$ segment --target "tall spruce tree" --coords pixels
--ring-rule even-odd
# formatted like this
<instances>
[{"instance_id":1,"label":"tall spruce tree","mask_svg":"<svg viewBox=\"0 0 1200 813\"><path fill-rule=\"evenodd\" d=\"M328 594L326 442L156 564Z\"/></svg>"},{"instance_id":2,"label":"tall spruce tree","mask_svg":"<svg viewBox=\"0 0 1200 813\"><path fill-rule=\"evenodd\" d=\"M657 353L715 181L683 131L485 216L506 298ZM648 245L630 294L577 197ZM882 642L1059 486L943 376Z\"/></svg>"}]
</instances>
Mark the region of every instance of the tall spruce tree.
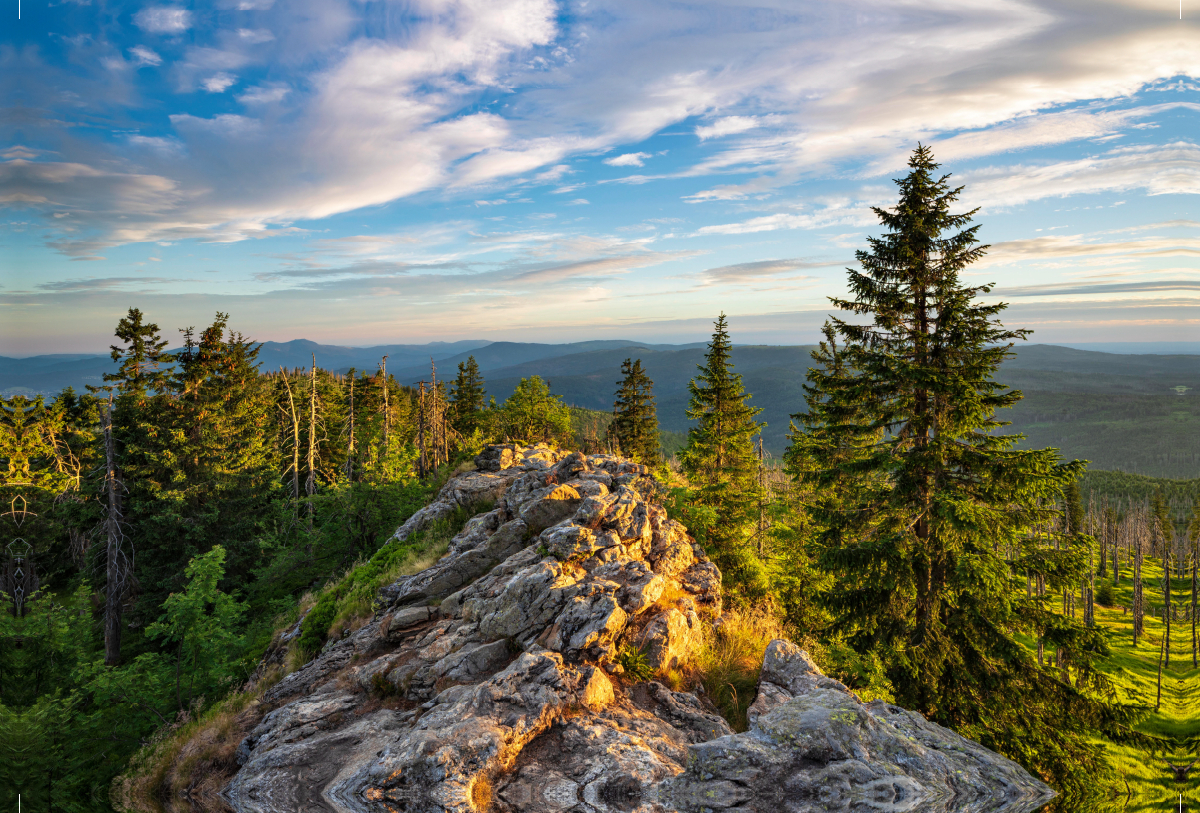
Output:
<instances>
[{"instance_id":1,"label":"tall spruce tree","mask_svg":"<svg viewBox=\"0 0 1200 813\"><path fill-rule=\"evenodd\" d=\"M451 387L450 399L451 403L451 422L454 429L464 437L470 436L480 424L485 403L485 394L484 381L474 356L470 355L466 362L459 363L457 376Z\"/></svg>"},{"instance_id":2,"label":"tall spruce tree","mask_svg":"<svg viewBox=\"0 0 1200 813\"><path fill-rule=\"evenodd\" d=\"M618 383L614 406L614 418L608 429L609 437L619 445L621 453L636 461L647 464L657 463L661 456L658 423L653 392L653 382L646 374L639 360L627 358L622 365L623 380Z\"/></svg>"},{"instance_id":3,"label":"tall spruce tree","mask_svg":"<svg viewBox=\"0 0 1200 813\"><path fill-rule=\"evenodd\" d=\"M107 540L100 569L105 573L107 662L113 665L120 659L120 627L123 607L140 576L129 571L147 543L159 540L148 532L148 522L159 514L158 497L165 486L177 478L172 451L171 411L172 365L176 359L166 352L167 341L161 337L158 324L146 322L141 311L131 307L115 328L115 337L125 345L111 345L111 359L120 365L116 373L104 373L104 387L87 387L91 392L107 391L115 398L107 415L102 447L106 462L103 471L101 490L108 492ZM121 491L118 508L114 489Z\"/></svg>"},{"instance_id":4,"label":"tall spruce tree","mask_svg":"<svg viewBox=\"0 0 1200 813\"><path fill-rule=\"evenodd\" d=\"M752 517L756 516L759 461L753 438L765 425L754 421L761 410L750 406L740 375L734 373L726 318L723 312L714 324L715 330L702 365L698 366L700 374L689 383L690 399L686 417L698 423L688 431L688 444L679 455L683 469L695 490L695 500L715 511L716 521L709 532L709 548L724 577L727 592L757 597L767 589L766 574L755 548L750 532Z\"/></svg>"},{"instance_id":5,"label":"tall spruce tree","mask_svg":"<svg viewBox=\"0 0 1200 813\"><path fill-rule=\"evenodd\" d=\"M808 432L803 444L804 470L822 563L836 578L827 598L836 626L860 653L880 656L899 703L1013 758L1062 787L1083 793L1105 769L1101 751L1087 739L1097 731L1128 738L1135 710L1097 700L1110 689L1093 664L1108 648L1098 632L1052 615L1048 597L1025 596L1001 553L1008 547L1027 549L1028 539L1054 522L1055 504L1082 469L1082 462L1061 463L1056 449L1016 451L1019 436L1002 434L994 412L1021 399L992 379L1013 344L1029 331L1007 329L995 318L1006 306L978 302L991 288L963 286L958 273L984 255L969 213L950 213L961 189L949 187L928 147L917 146L894 209L873 209L888 231L856 255L863 270L848 270L852 298L831 301L858 319L831 319L832 332L843 340L835 365L827 347L807 374ZM1074 684L1038 662L1017 634L1044 635L1073 671Z\"/></svg>"}]
</instances>

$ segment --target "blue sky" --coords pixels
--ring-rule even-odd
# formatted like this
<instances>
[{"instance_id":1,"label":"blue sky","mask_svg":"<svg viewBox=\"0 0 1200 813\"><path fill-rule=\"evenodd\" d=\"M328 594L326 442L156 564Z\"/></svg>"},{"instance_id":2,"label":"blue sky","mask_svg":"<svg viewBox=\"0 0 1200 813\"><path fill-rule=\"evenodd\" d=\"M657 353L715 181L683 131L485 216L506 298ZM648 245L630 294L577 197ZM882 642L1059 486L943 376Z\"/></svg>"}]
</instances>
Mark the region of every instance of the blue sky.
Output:
<instances>
[{"instance_id":1,"label":"blue sky","mask_svg":"<svg viewBox=\"0 0 1200 813\"><path fill-rule=\"evenodd\" d=\"M537 341L631 338L668 342L701 340L724 309L736 342L812 342L858 248L881 230L868 207L891 204L908 151L921 139L965 188L963 208L980 207L981 238L993 247L967 280L995 283L1010 325L1035 329L1034 341L1177 341L1200 336L1200 4L1152 1L705 2L502 0L225 0L197 3L20 0L6 0L0 46L5 115L0 122L0 355L102 350L124 309L139 306L169 334L226 310L234 327L256 338L361 344L478 338Z\"/></svg>"}]
</instances>

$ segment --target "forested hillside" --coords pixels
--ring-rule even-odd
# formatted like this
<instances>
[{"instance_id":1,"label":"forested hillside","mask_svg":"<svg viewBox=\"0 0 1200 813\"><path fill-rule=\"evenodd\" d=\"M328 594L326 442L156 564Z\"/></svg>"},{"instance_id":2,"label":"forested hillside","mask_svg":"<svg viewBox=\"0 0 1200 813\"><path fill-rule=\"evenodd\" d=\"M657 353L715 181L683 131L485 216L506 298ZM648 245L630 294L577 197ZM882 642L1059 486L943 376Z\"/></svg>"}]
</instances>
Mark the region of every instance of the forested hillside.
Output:
<instances>
[{"instance_id":1,"label":"forested hillside","mask_svg":"<svg viewBox=\"0 0 1200 813\"><path fill-rule=\"evenodd\" d=\"M1200 475L1200 356L1135 356L1097 353L1052 346L1018 344L999 370L996 380L1022 391L1025 398L997 416L1013 423L1013 430L1028 435L1021 448L1058 447L1068 459L1088 459L1092 468L1129 471L1151 476L1186 478ZM731 354L767 424L763 437L769 451L778 457L786 445L790 415L804 411L802 387L813 347L760 347L735 345ZM620 360L633 351L617 351L573 355L491 371L491 391L502 399L523 375L540 374L566 401L595 409L610 408L612 382L618 378ZM690 426L683 411L687 400L686 387L701 359L702 350L660 351L637 352L658 389L660 421L665 429L682 432Z\"/></svg>"},{"instance_id":2,"label":"forested hillside","mask_svg":"<svg viewBox=\"0 0 1200 813\"><path fill-rule=\"evenodd\" d=\"M1022 448L1055 446L1069 458L1087 459L1094 468L1185 479L1200 474L1200 355L1118 355L1046 345L1017 345L997 377L1004 384L1024 391L1025 399L1000 415L1028 437ZM403 383L411 384L428 377L431 359L449 374L470 355L487 375L489 395L503 402L523 378L538 374L569 404L606 412L612 409L612 390L625 357L640 357L648 375L656 382L660 423L667 432L686 432L690 424L685 414L688 385L704 355L702 346L655 345L628 341L603 341L556 345L497 342L471 349L472 341L446 345L343 348L303 342L265 343L258 358L264 372L307 365L314 353L321 368L346 374L351 367L373 370L387 354L387 370ZM734 344L732 357L763 415L765 448L778 459L786 445L790 416L804 409L802 388L814 346L754 346ZM90 357L0 360L0 391L11 393L56 392L69 382L78 389L97 382L111 361Z\"/></svg>"}]
</instances>

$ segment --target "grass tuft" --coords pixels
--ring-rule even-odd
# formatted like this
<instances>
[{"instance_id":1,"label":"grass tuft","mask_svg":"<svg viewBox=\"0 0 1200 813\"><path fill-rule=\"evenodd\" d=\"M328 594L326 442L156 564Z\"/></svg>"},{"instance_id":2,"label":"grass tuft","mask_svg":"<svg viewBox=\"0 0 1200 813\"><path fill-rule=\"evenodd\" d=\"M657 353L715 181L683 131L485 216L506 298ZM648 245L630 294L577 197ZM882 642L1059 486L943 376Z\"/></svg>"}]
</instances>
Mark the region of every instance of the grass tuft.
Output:
<instances>
[{"instance_id":1,"label":"grass tuft","mask_svg":"<svg viewBox=\"0 0 1200 813\"><path fill-rule=\"evenodd\" d=\"M707 626L694 665L709 697L735 731L745 731L748 727L746 712L755 698L765 650L773 639L788 637L786 629L770 608L746 610L730 610L723 615L719 626Z\"/></svg>"}]
</instances>

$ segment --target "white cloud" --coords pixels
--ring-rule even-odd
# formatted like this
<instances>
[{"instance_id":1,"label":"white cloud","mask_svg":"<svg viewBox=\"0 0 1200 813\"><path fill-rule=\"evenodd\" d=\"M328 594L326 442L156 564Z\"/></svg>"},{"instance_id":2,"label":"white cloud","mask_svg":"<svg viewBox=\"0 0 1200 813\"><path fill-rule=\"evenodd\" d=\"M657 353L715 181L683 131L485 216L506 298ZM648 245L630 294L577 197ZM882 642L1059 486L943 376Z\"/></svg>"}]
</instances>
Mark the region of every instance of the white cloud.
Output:
<instances>
[{"instance_id":1,"label":"white cloud","mask_svg":"<svg viewBox=\"0 0 1200 813\"><path fill-rule=\"evenodd\" d=\"M610 166L619 167L635 166L639 167L643 166L645 159L652 157L649 153L640 152L629 153L609 158L603 160L603 163Z\"/></svg>"},{"instance_id":2,"label":"white cloud","mask_svg":"<svg viewBox=\"0 0 1200 813\"><path fill-rule=\"evenodd\" d=\"M565 205L589 205L590 201L584 198L578 198L570 201Z\"/></svg>"},{"instance_id":3,"label":"white cloud","mask_svg":"<svg viewBox=\"0 0 1200 813\"><path fill-rule=\"evenodd\" d=\"M163 60L158 54L146 47L139 45L129 49L131 60L137 67L148 66L157 66L161 64Z\"/></svg>"},{"instance_id":4,"label":"white cloud","mask_svg":"<svg viewBox=\"0 0 1200 813\"><path fill-rule=\"evenodd\" d=\"M710 125L696 127L695 133L701 141L744 132L757 128L760 124L759 118L751 116L727 116L716 120Z\"/></svg>"},{"instance_id":5,"label":"white cloud","mask_svg":"<svg viewBox=\"0 0 1200 813\"><path fill-rule=\"evenodd\" d=\"M184 152L184 146L178 139L161 137L150 137L134 134L127 137L128 143L133 146L150 150L165 156L177 157Z\"/></svg>"},{"instance_id":6,"label":"white cloud","mask_svg":"<svg viewBox=\"0 0 1200 813\"><path fill-rule=\"evenodd\" d=\"M225 139L237 138L262 133L261 124L254 119L236 114L222 114L209 118L196 117L189 114L177 114L169 117L173 125L185 135L194 135L215 136Z\"/></svg>"},{"instance_id":7,"label":"white cloud","mask_svg":"<svg viewBox=\"0 0 1200 813\"><path fill-rule=\"evenodd\" d=\"M244 104L268 104L281 101L291 92L289 87L282 85L264 85L248 89L236 97Z\"/></svg>"},{"instance_id":8,"label":"white cloud","mask_svg":"<svg viewBox=\"0 0 1200 813\"><path fill-rule=\"evenodd\" d=\"M569 166L565 164L558 164L536 175L533 180L537 183L551 183L559 181L563 176L571 171Z\"/></svg>"},{"instance_id":9,"label":"white cloud","mask_svg":"<svg viewBox=\"0 0 1200 813\"><path fill-rule=\"evenodd\" d=\"M697 235L727 234L743 234L784 229L811 228L817 224L812 216L797 214L777 213L749 219L743 222L705 226L697 230Z\"/></svg>"},{"instance_id":10,"label":"white cloud","mask_svg":"<svg viewBox=\"0 0 1200 813\"><path fill-rule=\"evenodd\" d=\"M660 264L664 262L696 256L697 252L650 252L646 252L583 260L561 264L550 264L524 272L514 277L512 281L517 283L543 285L581 277L592 278L624 274L635 269Z\"/></svg>"},{"instance_id":11,"label":"white cloud","mask_svg":"<svg viewBox=\"0 0 1200 813\"><path fill-rule=\"evenodd\" d=\"M777 259L747 262L711 268L702 272L701 276L708 284L745 284L779 279L798 270L820 268L840 264L835 262L797 258L793 259ZM785 278L790 281L815 279L809 276L789 276Z\"/></svg>"},{"instance_id":12,"label":"white cloud","mask_svg":"<svg viewBox=\"0 0 1200 813\"><path fill-rule=\"evenodd\" d=\"M209 77L201 81L203 89L210 93L222 93L238 81L234 76L222 72Z\"/></svg>"},{"instance_id":13,"label":"white cloud","mask_svg":"<svg viewBox=\"0 0 1200 813\"><path fill-rule=\"evenodd\" d=\"M179 196L174 206L125 214L130 222L114 223L116 185L92 184L95 197L78 214L114 241L117 235L199 234L259 236L276 224L355 210L425 192L470 200L499 198L507 183L560 182L570 174L568 158L623 150L674 124L706 141L702 160L682 173L716 177L711 188L688 197L690 201L747 202L699 234L742 234L874 221L858 204L773 212L758 201L803 178L877 177L893 171L917 137L932 140L939 159L959 160L1125 134L1145 122L1151 108L1129 94L1167 77L1200 76L1200 56L1156 10L1132 0L1115 0L1121 14L1099 14L1084 28L1064 0L857 0L805 3L802 15L708 2L647 7L638 0L580 7L562 24L554 0L414 0L403 8L404 25L363 34L358 5L347 0L288 0L269 12L270 0L219 0L241 27L205 30L186 9L163 4L134 15L140 29L165 35L196 29L170 75L179 90L228 91L235 78L270 63L270 80L238 95L248 114L201 117L174 107L172 143L183 145L171 162L152 142L138 142L147 167L126 174L166 179ZM1112 151L1108 142L1097 157L1042 165L1030 160L969 173L968 194L992 207L1054 195L1112 189L1191 193L1197 189L1195 146L1174 144L1132 153ZM130 158L123 141L107 155L93 144L63 161L105 169ZM642 167L656 146L603 159L609 166ZM100 82L113 100L133 97L118 75ZM1153 115L1166 115L1171 97L1155 93ZM647 174L608 180L648 184L667 176ZM75 95L89 100L96 85L80 86ZM577 192L582 182L562 184L555 193ZM269 106L287 99L286 112Z\"/></svg>"},{"instance_id":14,"label":"white cloud","mask_svg":"<svg viewBox=\"0 0 1200 813\"><path fill-rule=\"evenodd\" d=\"M151 33L174 34L180 33L191 27L192 21L191 11L174 7L148 7L137 13L134 17L135 24L144 31Z\"/></svg>"},{"instance_id":15,"label":"white cloud","mask_svg":"<svg viewBox=\"0 0 1200 813\"><path fill-rule=\"evenodd\" d=\"M259 44L275 40L275 36L270 30L264 29L249 29L243 28L237 30L237 35L242 42L249 44Z\"/></svg>"},{"instance_id":16,"label":"white cloud","mask_svg":"<svg viewBox=\"0 0 1200 813\"><path fill-rule=\"evenodd\" d=\"M989 168L966 173L961 177L967 184L964 201L970 205L1012 206L1039 199L1072 195L1142 189L1151 195L1166 194L1200 194L1200 146L1186 141L1170 144L1118 149L1100 155L1045 164L1040 166L1023 164Z\"/></svg>"},{"instance_id":17,"label":"white cloud","mask_svg":"<svg viewBox=\"0 0 1200 813\"><path fill-rule=\"evenodd\" d=\"M1021 261L1116 255L1141 259L1182 256L1189 257L1200 257L1200 238L1148 238L1137 240L1111 241L1098 241L1087 238L1083 235L1062 235L1001 242L992 246L978 268Z\"/></svg>"}]
</instances>

